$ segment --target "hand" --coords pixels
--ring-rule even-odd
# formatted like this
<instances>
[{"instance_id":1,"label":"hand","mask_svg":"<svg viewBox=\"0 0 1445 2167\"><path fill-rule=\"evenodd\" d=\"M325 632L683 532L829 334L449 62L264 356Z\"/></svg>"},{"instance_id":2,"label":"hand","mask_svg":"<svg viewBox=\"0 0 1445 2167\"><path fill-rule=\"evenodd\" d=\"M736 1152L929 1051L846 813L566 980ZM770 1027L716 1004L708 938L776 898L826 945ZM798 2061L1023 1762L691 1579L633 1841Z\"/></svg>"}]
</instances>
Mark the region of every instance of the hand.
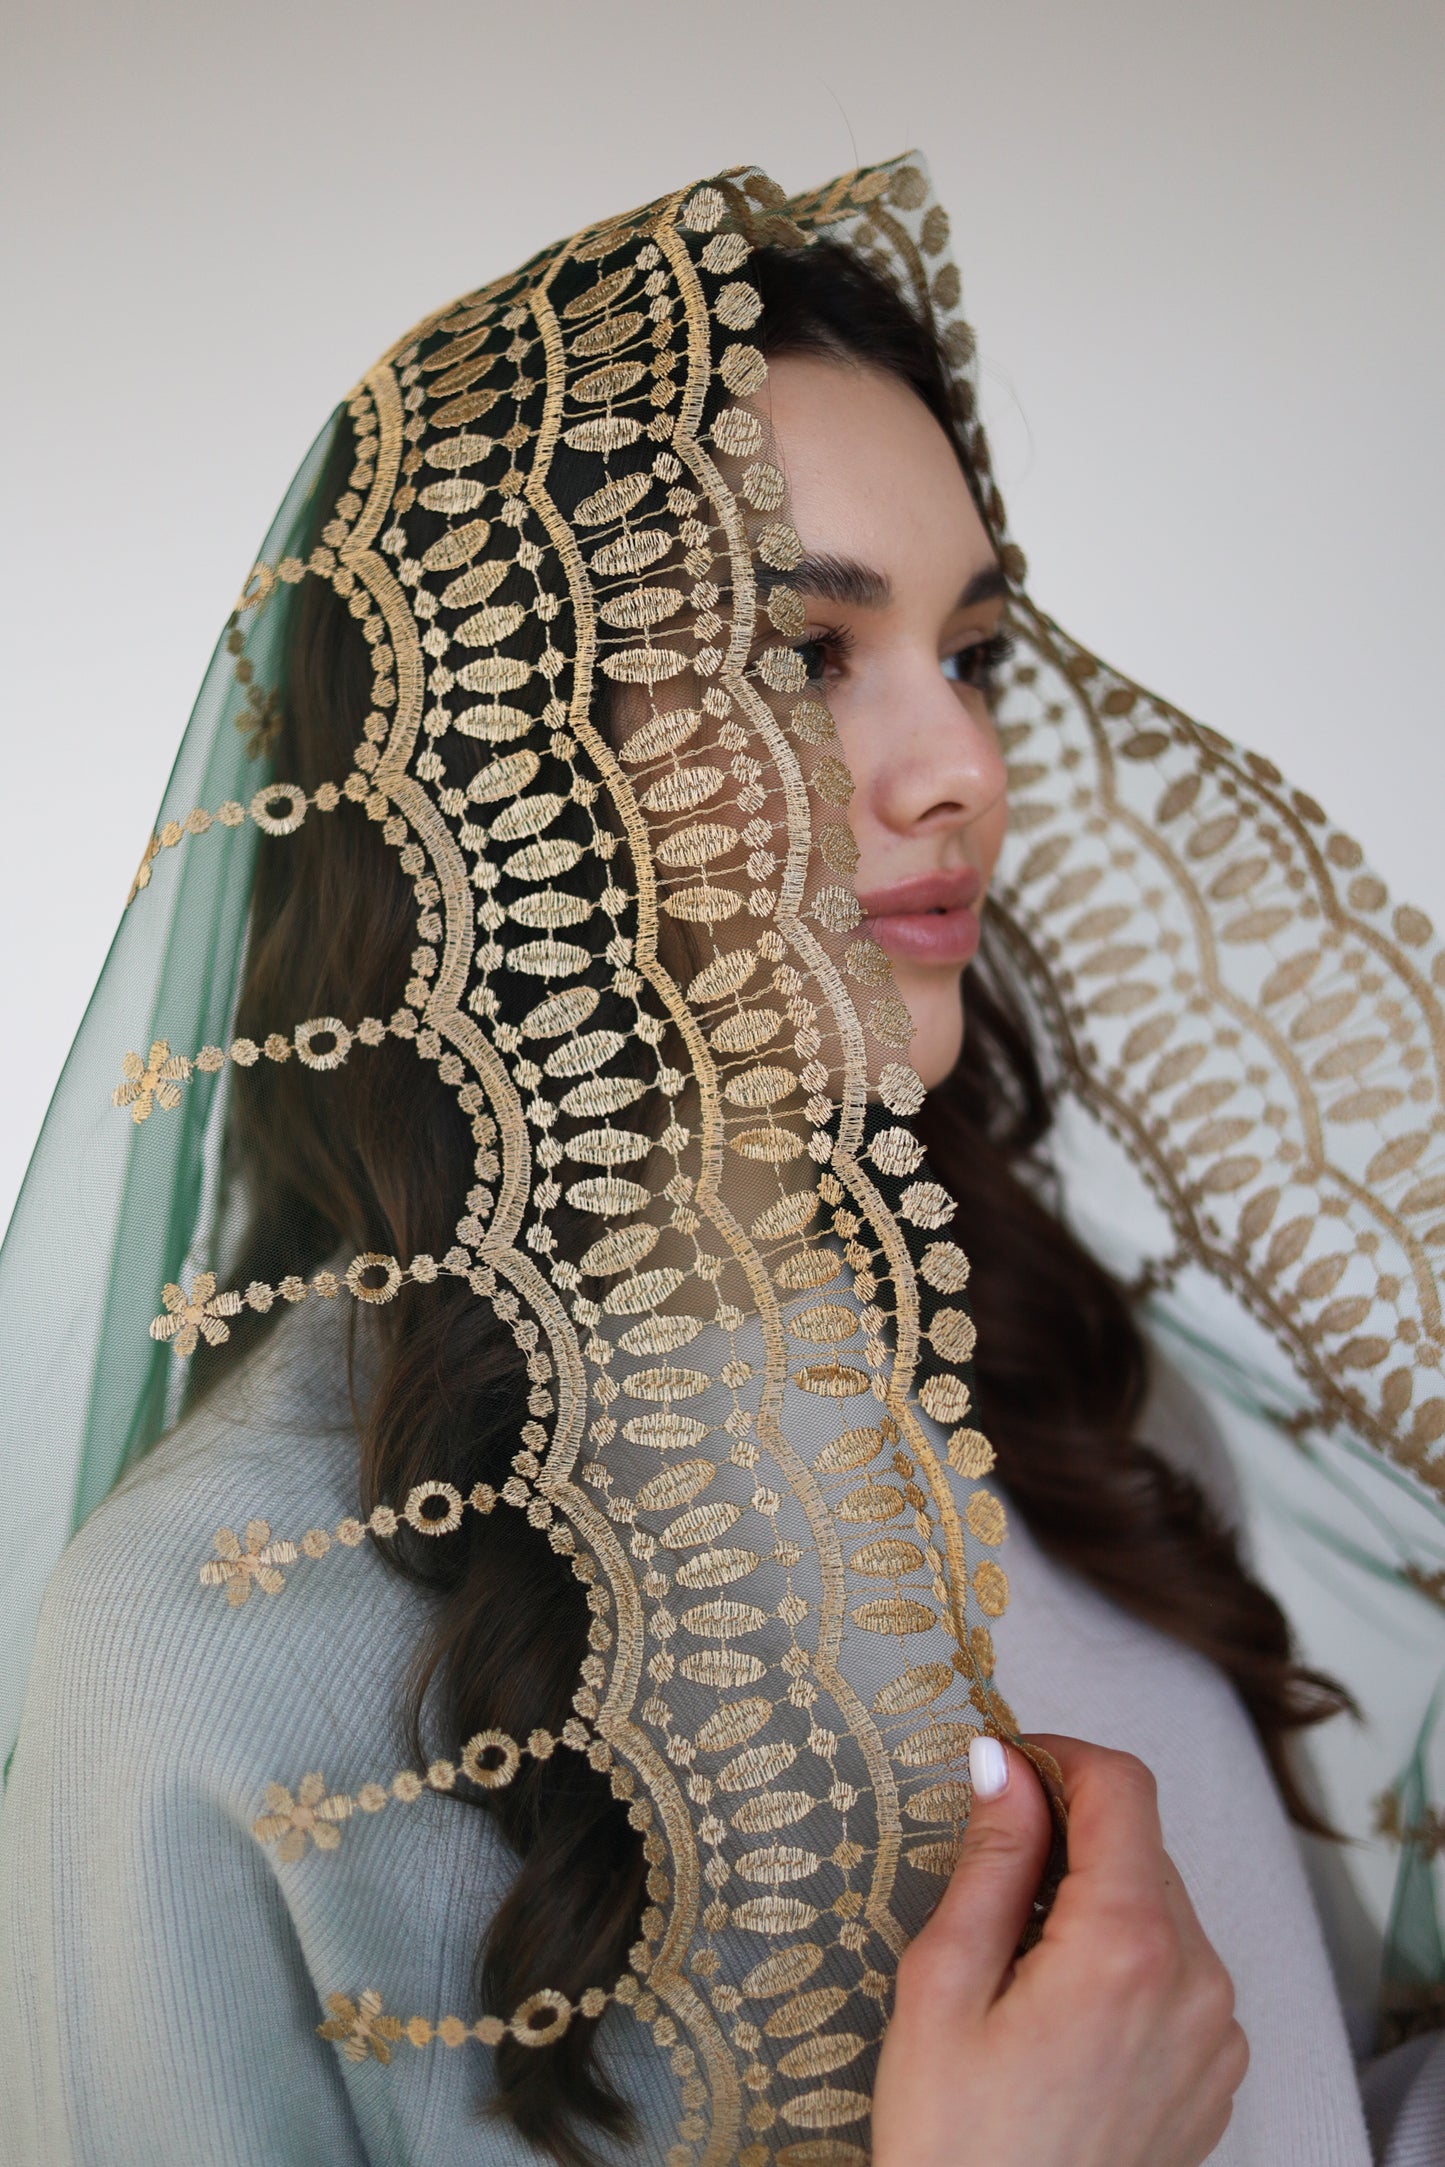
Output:
<instances>
[{"instance_id":1,"label":"hand","mask_svg":"<svg viewBox=\"0 0 1445 2167\"><path fill-rule=\"evenodd\" d=\"M1163 1845L1153 1777L1138 1759L1069 1738L1035 1740L1058 1760L1069 1814L1068 1869L1038 1945L1013 1962L1048 1853L1053 1819L1041 1785L1024 1755L981 1740L973 1748L974 1803L954 1874L933 1915L900 1960L894 2007L875 2084L872 2125L874 2167L1199 2167L1222 2137L1249 2060L1228 1974L1206 1938ZM1005 1787L985 1797L990 1759L1004 1771Z\"/></svg>"}]
</instances>

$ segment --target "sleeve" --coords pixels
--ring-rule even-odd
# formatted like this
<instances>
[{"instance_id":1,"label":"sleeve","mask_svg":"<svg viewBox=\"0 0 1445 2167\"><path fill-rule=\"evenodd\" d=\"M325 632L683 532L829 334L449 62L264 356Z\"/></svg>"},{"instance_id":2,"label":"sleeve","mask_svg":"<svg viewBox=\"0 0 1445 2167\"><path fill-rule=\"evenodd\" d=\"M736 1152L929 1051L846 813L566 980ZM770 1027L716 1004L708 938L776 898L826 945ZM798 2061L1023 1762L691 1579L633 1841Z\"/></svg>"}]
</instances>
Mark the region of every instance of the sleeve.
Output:
<instances>
[{"instance_id":1,"label":"sleeve","mask_svg":"<svg viewBox=\"0 0 1445 2167\"><path fill-rule=\"evenodd\" d=\"M1361 2070L1361 2084L1375 2167L1438 2167L1445 2158L1445 2033L1434 2031L1418 2037L1367 2063Z\"/></svg>"},{"instance_id":2,"label":"sleeve","mask_svg":"<svg viewBox=\"0 0 1445 2167\"><path fill-rule=\"evenodd\" d=\"M126 1561L127 1544L93 1520L64 1559L47 1595L27 1705L0 1822L0 2121L7 2158L41 2167L363 2167L367 2159L334 2052L315 2036L316 1994L283 1899L233 1800L226 1727L207 1716L217 1702L205 1638L148 1599Z\"/></svg>"}]
</instances>

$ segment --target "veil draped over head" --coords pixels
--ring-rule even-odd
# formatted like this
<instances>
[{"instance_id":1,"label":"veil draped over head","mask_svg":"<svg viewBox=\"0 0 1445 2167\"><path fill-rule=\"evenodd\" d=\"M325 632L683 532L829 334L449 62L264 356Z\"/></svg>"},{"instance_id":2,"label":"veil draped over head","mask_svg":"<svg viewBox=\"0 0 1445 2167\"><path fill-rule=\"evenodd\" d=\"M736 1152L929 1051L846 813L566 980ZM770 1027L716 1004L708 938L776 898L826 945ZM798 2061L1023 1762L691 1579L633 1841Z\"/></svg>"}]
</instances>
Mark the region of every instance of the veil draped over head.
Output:
<instances>
[{"instance_id":1,"label":"veil draped over head","mask_svg":"<svg viewBox=\"0 0 1445 2167\"><path fill-rule=\"evenodd\" d=\"M1066 1104L1057 1154L1070 1210L1228 1415L1258 1551L1314 1660L1345 1679L1367 1716L1366 1748L1324 1763L1328 1809L1369 1852L1397 2001L1445 1979L1430 1871L1442 1837L1429 1777L1445 1597L1445 1389L1438 1261L1445 1238L1444 962L1422 914L1394 903L1352 842L1272 767L1117 675L1033 607L989 466L945 215L911 157L790 199L756 171L737 170L585 231L424 321L364 377L309 453L226 627L18 1205L0 1266L12 1540L3 1606L8 1749L42 1584L70 1532L227 1361L298 1303L380 1307L465 1292L515 1343L527 1390L506 1482L463 1489L427 1475L332 1529L271 1526L267 1499L192 1566L215 1600L283 1602L294 1574L341 1574L362 1541L447 1540L474 1515L522 1513L582 1584L593 1623L566 1730L479 1734L456 1767L376 1773L397 1811L421 1785L506 1784L527 1756L586 1755L642 1831L649 1895L630 1969L580 1997L583 2014L627 2003L684 2079L678 2159L852 2158L896 1956L936 1894L968 1805L961 1757L976 1728L1015 1732L990 1634L1008 1599L1004 1518L970 1400L969 1266L916 1136L910 1022L853 899L848 768L799 655L798 540L767 434L756 251L847 241L938 330L971 484L1007 576L1014 651L995 705L1010 770L1011 835L989 912L1025 983ZM443 1233L424 1254L365 1226L342 1255L316 1201L238 1171L235 1133L383 1055L428 1070L469 1140ZM375 1008L256 1015L258 904L282 852L383 853L405 907L396 980ZM334 770L288 768L295 626L319 595L366 643L350 737ZM559 1992L473 2020L388 2006L384 1982L339 1980L328 2027L352 2052L425 2050L452 2023L485 2040L554 2038L575 2010Z\"/></svg>"}]
</instances>

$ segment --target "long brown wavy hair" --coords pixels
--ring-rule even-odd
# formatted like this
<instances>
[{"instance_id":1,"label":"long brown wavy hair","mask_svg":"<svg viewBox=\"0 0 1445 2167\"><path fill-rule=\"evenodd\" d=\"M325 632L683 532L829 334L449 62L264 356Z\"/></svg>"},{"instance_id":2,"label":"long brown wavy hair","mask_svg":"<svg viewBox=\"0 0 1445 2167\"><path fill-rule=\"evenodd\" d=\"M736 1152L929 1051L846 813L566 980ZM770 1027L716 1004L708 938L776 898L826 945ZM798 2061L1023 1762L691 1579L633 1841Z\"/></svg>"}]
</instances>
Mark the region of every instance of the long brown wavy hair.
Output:
<instances>
[{"instance_id":1,"label":"long brown wavy hair","mask_svg":"<svg viewBox=\"0 0 1445 2167\"><path fill-rule=\"evenodd\" d=\"M1137 1435L1147 1386L1147 1351L1129 1294L1070 1231L1050 1197L1047 1156L1052 1100L1004 941L992 925L966 980L967 1037L957 1071L930 1096L919 1123L936 1175L956 1198L958 1238L989 1261L971 1284L979 1335L973 1387L1008 1493L1042 1547L1130 1613L1210 1658L1236 1686L1294 1820L1319 1827L1288 1763L1288 1734L1348 1705L1337 1686L1295 1663L1283 1612L1246 1569L1233 1536L1199 1488ZM391 1039L325 1079L269 1062L237 1077L230 1167L242 1193L261 1200L233 1269L239 1282L313 1268L344 1246L404 1256L451 1246L458 1207L493 1139L486 1115L469 1123L431 1066ZM403 1532L381 1547L394 1569L430 1593L426 1627L405 1686L411 1744L425 1761L484 1729L559 1731L571 1712L590 1621L583 1587L521 1514L471 1515L445 1544ZM524 1762L507 1789L456 1788L454 1800L492 1815L519 1864L477 1955L478 2001L503 2015L543 1986L576 1996L624 1970L655 1865L604 1778L576 1754ZM462 1281L446 1278L372 1313L377 1335L357 1413L362 1510L400 1501L422 1479L500 1486L511 1472L530 1387L516 1343ZM281 1017L389 1012L409 974L418 896L369 821L310 821L280 850L261 850L237 1032L263 1038ZM823 242L802 253L763 249L752 268L764 298L763 341L773 357L804 351L886 370L910 386L956 441L947 376L933 337L886 282L846 249ZM369 699L370 658L352 617L319 580L297 591L277 768L308 791L346 772ZM596 2024L578 2017L556 2043L532 2050L509 2039L497 2050L494 2110L560 2163L590 2162L587 2128L625 2137L632 2118L595 2058ZM197 1386L207 1390L267 1327L249 1314ZM344 429L317 501L328 506L353 456Z\"/></svg>"}]
</instances>

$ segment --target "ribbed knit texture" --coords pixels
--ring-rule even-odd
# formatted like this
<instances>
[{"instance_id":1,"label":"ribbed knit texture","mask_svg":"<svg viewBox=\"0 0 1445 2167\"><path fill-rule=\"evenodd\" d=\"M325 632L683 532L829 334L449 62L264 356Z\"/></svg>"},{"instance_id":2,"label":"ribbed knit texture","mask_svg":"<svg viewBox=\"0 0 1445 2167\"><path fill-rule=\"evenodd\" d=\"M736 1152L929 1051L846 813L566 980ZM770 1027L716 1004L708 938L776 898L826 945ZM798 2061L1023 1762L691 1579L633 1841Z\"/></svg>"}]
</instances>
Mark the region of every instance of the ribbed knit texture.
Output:
<instances>
[{"instance_id":1,"label":"ribbed knit texture","mask_svg":"<svg viewBox=\"0 0 1445 2167\"><path fill-rule=\"evenodd\" d=\"M506 2126L482 2116L489 2051L399 2045L389 2066L350 2063L315 2034L326 1995L384 1985L388 2008L402 2015L475 2014L469 1981L479 1939L512 1869L487 1817L433 1795L346 1823L339 1849L283 1865L250 1832L270 1780L294 1788L310 1769L349 1793L407 1764L396 1716L403 1665L422 1628L421 1597L388 1573L370 1547L292 1568L284 1592L234 1609L196 1577L217 1529L265 1513L278 1536L329 1525L357 1507L353 1441L337 1422L336 1378L304 1333L289 1333L293 1354L278 1395L274 1361L264 1420L239 1395L185 1426L95 1515L68 1551L47 1596L27 1711L0 1827L0 2153L30 2167L503 2167L537 2158ZM1203 1923L1233 1975L1253 2057L1217 2167L1366 2167L1370 2154L1345 2030L1297 1849L1246 1719L1225 1680L1206 1663L1135 1623L1042 1556L1014 1513L1007 1561L1014 1596L998 1630L1000 1678L1029 1728L1064 1730L1138 1753L1157 1772L1166 1837ZM627 2160L662 2167L679 2111L672 2072L644 2029L615 2009L602 2026L606 2055L643 2131ZM1445 2061L1438 2053L1378 2074L1389 2167L1425 2167L1444 2158Z\"/></svg>"}]
</instances>

